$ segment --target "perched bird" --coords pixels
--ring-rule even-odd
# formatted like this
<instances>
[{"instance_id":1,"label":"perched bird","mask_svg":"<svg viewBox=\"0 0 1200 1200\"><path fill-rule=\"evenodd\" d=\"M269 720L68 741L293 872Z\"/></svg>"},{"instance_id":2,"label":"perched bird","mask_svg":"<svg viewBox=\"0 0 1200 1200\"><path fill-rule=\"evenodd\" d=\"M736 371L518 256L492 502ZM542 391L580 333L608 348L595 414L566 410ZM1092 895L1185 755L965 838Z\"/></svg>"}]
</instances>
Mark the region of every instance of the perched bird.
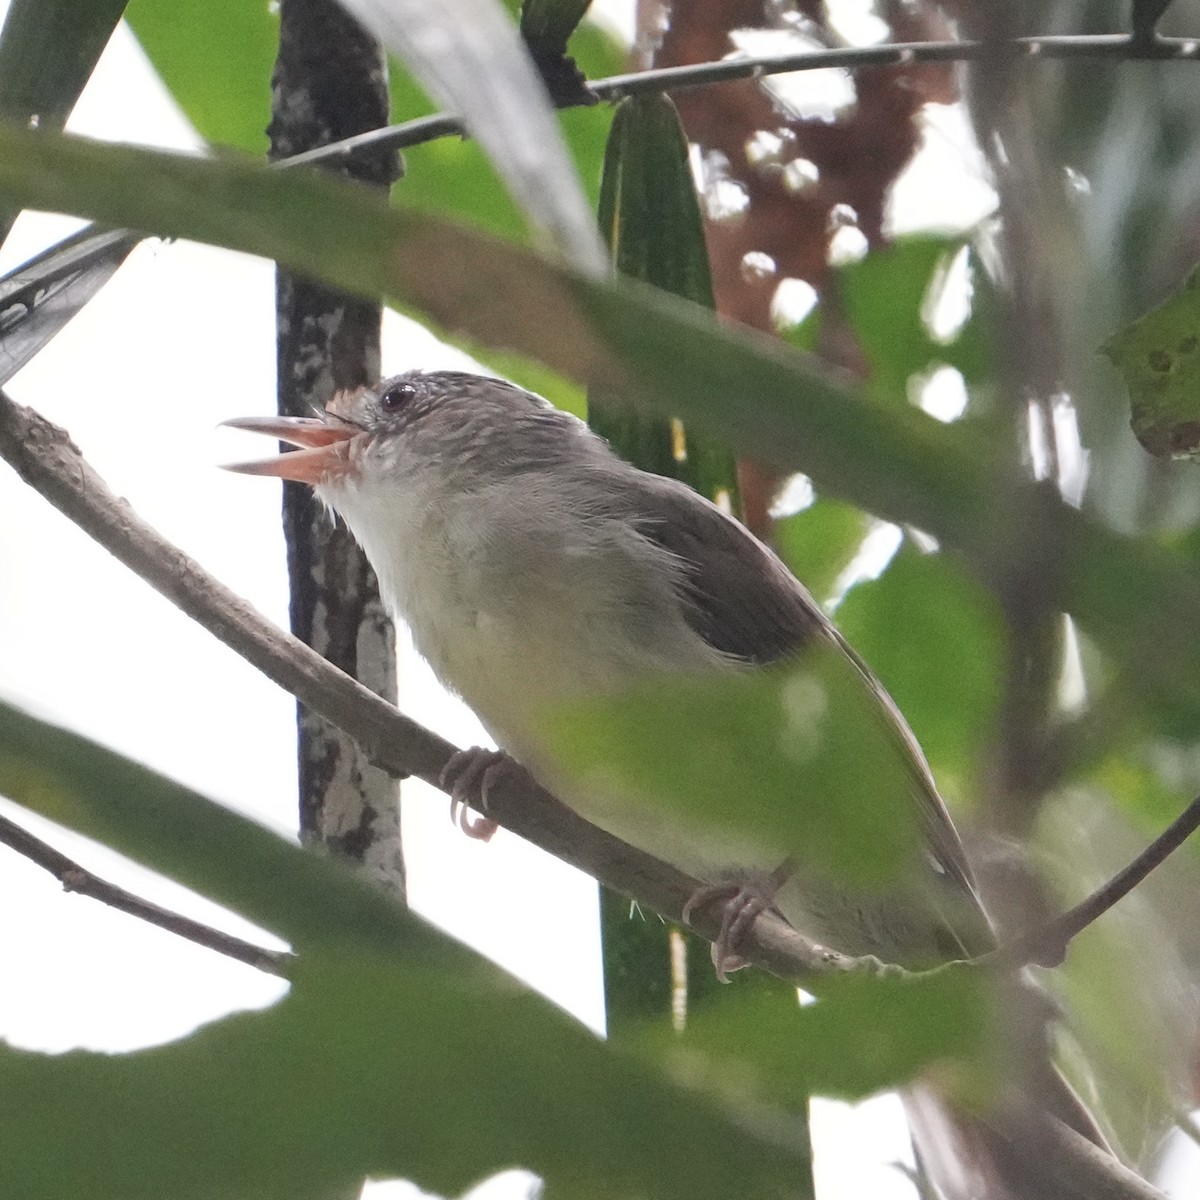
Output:
<instances>
[{"instance_id":1,"label":"perched bird","mask_svg":"<svg viewBox=\"0 0 1200 1200\"><path fill-rule=\"evenodd\" d=\"M995 943L958 836L916 741L887 693L777 556L730 516L683 484L629 466L581 422L526 391L495 379L457 372L408 373L333 398L322 418L244 418L227 422L303 448L231 470L303 481L344 520L362 546L379 579L381 594L441 680L472 707L499 746L587 819L703 880L714 897L735 881L718 969L735 959L740 917L770 903L802 933L841 952L918 967L983 954ZM739 848L715 847L677 823L610 804L602 791L579 786L539 735L547 709L581 697L616 694L656 675L707 676L766 667L815 650L833 656L892 738L923 851L907 878L878 892L857 890L793 854L784 863L738 861ZM1103 1145L1095 1125L1062 1079L1047 1068L1045 1106ZM475 753L455 765L456 783L478 786L498 760ZM985 1194L1022 1196L1016 1189Z\"/></svg>"}]
</instances>

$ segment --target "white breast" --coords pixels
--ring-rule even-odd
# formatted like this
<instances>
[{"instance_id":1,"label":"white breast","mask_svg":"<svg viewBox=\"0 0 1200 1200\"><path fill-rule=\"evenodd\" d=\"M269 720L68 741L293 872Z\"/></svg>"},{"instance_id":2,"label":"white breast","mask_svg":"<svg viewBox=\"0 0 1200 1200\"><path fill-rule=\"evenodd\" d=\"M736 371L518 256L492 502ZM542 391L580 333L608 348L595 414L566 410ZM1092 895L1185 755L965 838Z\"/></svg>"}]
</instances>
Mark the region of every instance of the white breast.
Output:
<instances>
[{"instance_id":1,"label":"white breast","mask_svg":"<svg viewBox=\"0 0 1200 1200\"><path fill-rule=\"evenodd\" d=\"M720 669L726 663L686 623L674 583L678 567L625 523L571 517L572 501L556 491L557 481L529 473L464 495L446 492L440 481L409 473L400 487L372 488L351 485L325 497L346 520L379 576L382 595L395 615L409 625L417 648L445 684L464 698L498 742L548 786L561 791L564 780L538 738L546 712L575 697L616 693L656 673ZM584 815L611 827L594 798L563 796ZM630 828L612 831L642 843Z\"/></svg>"}]
</instances>

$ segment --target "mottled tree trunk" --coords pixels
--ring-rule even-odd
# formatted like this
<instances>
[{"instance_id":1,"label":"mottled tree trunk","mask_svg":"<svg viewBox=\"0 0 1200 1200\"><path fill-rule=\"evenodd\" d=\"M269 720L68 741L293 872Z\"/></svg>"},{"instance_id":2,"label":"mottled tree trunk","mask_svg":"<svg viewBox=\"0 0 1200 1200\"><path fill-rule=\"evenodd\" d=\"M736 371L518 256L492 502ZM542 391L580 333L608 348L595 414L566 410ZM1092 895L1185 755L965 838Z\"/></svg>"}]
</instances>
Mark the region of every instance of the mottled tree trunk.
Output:
<instances>
[{"instance_id":1,"label":"mottled tree trunk","mask_svg":"<svg viewBox=\"0 0 1200 1200\"><path fill-rule=\"evenodd\" d=\"M379 45L332 0L282 0L279 53L272 82L271 158L282 158L386 123L389 113L386 62ZM323 511L307 486L285 484L283 514L290 577L292 630L337 665L387 699L396 700L395 633L380 600L375 576L348 532ZM305 840L316 839L367 868L369 873L404 894L397 782L369 764L347 735L298 706L300 831ZM280 269L277 273L278 408L283 415L310 415L338 390L373 381L380 376L380 308ZM359 157L339 171L384 192L400 172L394 151Z\"/></svg>"}]
</instances>

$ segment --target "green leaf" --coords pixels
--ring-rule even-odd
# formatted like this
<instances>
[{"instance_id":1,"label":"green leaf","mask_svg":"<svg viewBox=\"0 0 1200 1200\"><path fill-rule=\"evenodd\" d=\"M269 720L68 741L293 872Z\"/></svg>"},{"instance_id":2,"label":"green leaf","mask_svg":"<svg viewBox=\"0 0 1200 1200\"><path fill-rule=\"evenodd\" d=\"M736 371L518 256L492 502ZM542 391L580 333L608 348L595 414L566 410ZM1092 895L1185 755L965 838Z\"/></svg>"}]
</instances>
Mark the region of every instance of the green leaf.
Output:
<instances>
[{"instance_id":1,"label":"green leaf","mask_svg":"<svg viewBox=\"0 0 1200 1200\"><path fill-rule=\"evenodd\" d=\"M407 65L432 99L462 118L472 137L480 142L513 198L531 222L568 260L588 275L603 276L606 261L582 189L566 150L554 110L534 66L512 22L498 0L447 0L431 5L418 0L341 0L345 8Z\"/></svg>"},{"instance_id":2,"label":"green leaf","mask_svg":"<svg viewBox=\"0 0 1200 1200\"><path fill-rule=\"evenodd\" d=\"M1101 349L1122 374L1131 394L1132 429L1146 451L1159 457L1200 458L1200 270L1194 270L1177 293L1150 312L1111 336Z\"/></svg>"},{"instance_id":3,"label":"green leaf","mask_svg":"<svg viewBox=\"0 0 1200 1200\"><path fill-rule=\"evenodd\" d=\"M234 909L291 942L298 952L324 941L337 941L394 952L422 948L429 953L443 942L404 914L381 892L354 884L333 861L308 854L297 855L295 847L272 833L129 760L0 702L0 793L64 825L91 836Z\"/></svg>"},{"instance_id":4,"label":"green leaf","mask_svg":"<svg viewBox=\"0 0 1200 1200\"><path fill-rule=\"evenodd\" d=\"M673 102L666 95L648 95L624 99L616 111L605 156L599 215L600 225L618 270L623 273L710 308L715 306L702 220L689 163L688 143Z\"/></svg>"},{"instance_id":5,"label":"green leaf","mask_svg":"<svg viewBox=\"0 0 1200 1200\"><path fill-rule=\"evenodd\" d=\"M689 146L673 102L665 94L624 99L617 110L606 147L598 220L619 273L712 309L714 300L703 224L689 162ZM589 423L629 461L642 468L685 481L712 500L722 496L735 511L738 506L736 463L728 447L675 419L664 419L631 409L621 396L594 390L589 397Z\"/></svg>"},{"instance_id":6,"label":"green leaf","mask_svg":"<svg viewBox=\"0 0 1200 1200\"><path fill-rule=\"evenodd\" d=\"M994 1037L986 976L976 969L959 965L908 978L853 976L828 979L818 1002L800 1007L794 989L721 990L691 1015L685 1036L670 1038L668 1032L650 1025L630 1038L661 1056L665 1064L703 1079L712 1090L743 1090L756 1101L797 1108L812 1094L855 1100L908 1082L930 1064L967 1063L978 1094L985 1093L995 1064L988 1064L988 1051Z\"/></svg>"},{"instance_id":7,"label":"green leaf","mask_svg":"<svg viewBox=\"0 0 1200 1200\"><path fill-rule=\"evenodd\" d=\"M532 240L516 206L500 186L496 174L478 144L470 139L443 138L406 149L406 175L393 190L394 197L403 204L441 215L458 215L508 240L527 244ZM602 161L612 114L606 105L559 112L560 124L591 207L598 201ZM615 74L622 66L622 50L606 32L586 23L577 31L572 48L583 69L596 76ZM433 112L432 105L407 73L393 65L391 82L395 120L403 120Z\"/></svg>"},{"instance_id":8,"label":"green leaf","mask_svg":"<svg viewBox=\"0 0 1200 1200\"><path fill-rule=\"evenodd\" d=\"M393 190L393 198L402 205L440 215L455 215L510 241L528 245L533 241L516 205L500 187L496 174L479 145L470 139L444 138L405 149L406 174ZM604 107L564 111L559 118L591 205L597 195L603 150L612 113Z\"/></svg>"},{"instance_id":9,"label":"green leaf","mask_svg":"<svg viewBox=\"0 0 1200 1200\"><path fill-rule=\"evenodd\" d=\"M929 758L939 767L939 776L957 794L970 794L983 753L993 739L1006 666L1004 623L998 605L986 591L946 554L924 554L907 542L881 577L855 586L838 608L838 625L883 682L912 727Z\"/></svg>"},{"instance_id":10,"label":"green leaf","mask_svg":"<svg viewBox=\"0 0 1200 1200\"><path fill-rule=\"evenodd\" d=\"M11 0L0 36L0 119L22 123L36 116L39 129L61 129L79 97L125 8L125 0Z\"/></svg>"},{"instance_id":11,"label":"green leaf","mask_svg":"<svg viewBox=\"0 0 1200 1200\"><path fill-rule=\"evenodd\" d=\"M1200 583L1190 565L1165 548L1117 535L1041 489L1031 488L995 467L1007 449L971 428L943 426L918 412L876 405L842 378L832 378L807 356L751 331L724 327L701 309L635 283L588 280L548 259L431 215L388 208L366 192L308 172L278 172L240 160L211 161L0 127L0 195L12 202L53 211L73 211L117 225L203 240L269 257L360 296L388 296L477 341L527 354L560 372L666 416L677 414L771 467L805 470L821 493L845 497L886 518L915 525L965 553L979 569L1017 553L1030 571L1049 565L1047 601L1077 615L1089 636L1130 670L1130 684L1149 693L1170 690L1200 710L1200 639L1192 616L1200 607Z\"/></svg>"},{"instance_id":12,"label":"green leaf","mask_svg":"<svg viewBox=\"0 0 1200 1200\"><path fill-rule=\"evenodd\" d=\"M34 121L40 129L62 129L123 13L126 0L10 0L0 34L0 121L22 124ZM0 244L4 241L18 213L0 211Z\"/></svg>"},{"instance_id":13,"label":"green leaf","mask_svg":"<svg viewBox=\"0 0 1200 1200\"><path fill-rule=\"evenodd\" d=\"M243 0L219 0L181 10L163 0L131 0L128 18L136 35L175 98L206 141L264 155L270 97L269 82L277 47L279 18L266 6L246 5ZM394 193L407 204L441 214L458 214L513 241L530 241L526 223L476 140L459 138L441 138L405 150L406 173ZM603 149L611 114L606 109L574 110L559 115L563 133L590 203L598 192ZM583 68L597 76L616 73L622 66L622 50L607 33L587 23L577 31L572 50ZM437 109L401 62L390 61L393 120L400 122L432 113ZM196 54L196 46L207 47L205 55Z\"/></svg>"},{"instance_id":14,"label":"green leaf","mask_svg":"<svg viewBox=\"0 0 1200 1200\"><path fill-rule=\"evenodd\" d=\"M252 154L265 155L268 146L266 130L270 117L270 79L278 45L279 18L268 3L247 3L243 0L207 0L203 3L180 5L169 0L130 0L127 18L138 40L174 98L207 143L236 148Z\"/></svg>"},{"instance_id":15,"label":"green leaf","mask_svg":"<svg viewBox=\"0 0 1200 1200\"><path fill-rule=\"evenodd\" d=\"M945 537L948 525L965 537L994 506L994 492L976 482L982 446L968 457L965 440L918 413L881 413L862 396L824 373L813 361L749 331L725 328L709 315L654 290L586 280L545 258L428 214L387 207L373 195L312 172L279 172L239 159L209 160L0 128L0 192L49 209L85 211L113 223L194 238L266 255L360 296L388 296L483 342L534 355L553 368L664 412L682 411L770 465L794 466L800 457L817 483L852 480L862 503L888 514L902 495L903 516ZM744 418L747 396L754 396L755 420Z\"/></svg>"},{"instance_id":16,"label":"green leaf","mask_svg":"<svg viewBox=\"0 0 1200 1200\"><path fill-rule=\"evenodd\" d=\"M0 705L0 792L128 854L288 935L298 952L287 998L270 1010L228 1018L172 1045L121 1055L78 1053L50 1056L0 1047L0 1123L6 1131L0 1191L23 1200L195 1198L320 1200L366 1175L408 1177L452 1195L486 1173L519 1162L543 1174L554 1194L591 1200L617 1196L723 1200L732 1194L769 1199L795 1191L788 1182L806 1165L805 1152L759 1135L747 1113L735 1123L714 1102L601 1042L553 1007L406 912L332 861L315 856L108 750Z\"/></svg>"},{"instance_id":17,"label":"green leaf","mask_svg":"<svg viewBox=\"0 0 1200 1200\"><path fill-rule=\"evenodd\" d=\"M768 866L789 855L860 886L873 887L905 875L916 856L917 834L914 766L889 717L849 656L834 642L821 639L778 667L716 677L664 677L612 697L590 698L542 715L545 735L572 782L604 809L598 819L635 843L652 846L685 830L707 860Z\"/></svg>"},{"instance_id":18,"label":"green leaf","mask_svg":"<svg viewBox=\"0 0 1200 1200\"><path fill-rule=\"evenodd\" d=\"M788 566L820 603L831 598L836 582L857 554L871 525L871 519L857 507L822 497L802 511L777 520L772 530L775 547Z\"/></svg>"},{"instance_id":19,"label":"green leaf","mask_svg":"<svg viewBox=\"0 0 1200 1200\"><path fill-rule=\"evenodd\" d=\"M366 1175L410 1177L445 1194L457 1194L486 1173L519 1163L543 1174L552 1192L569 1198L775 1196L793 1193L788 1180L805 1165L802 1151L785 1151L721 1118L716 1107L596 1040L543 1003L511 987L474 988L456 984L450 971L432 971L402 958L388 961L324 947L297 966L290 995L269 1012L235 1016L170 1046L119 1056L78 1053L49 1057L0 1048L0 1117L11 1143L0 1172L6 1194L36 1200L84 1195L139 1200L158 1197L320 1199Z\"/></svg>"}]
</instances>

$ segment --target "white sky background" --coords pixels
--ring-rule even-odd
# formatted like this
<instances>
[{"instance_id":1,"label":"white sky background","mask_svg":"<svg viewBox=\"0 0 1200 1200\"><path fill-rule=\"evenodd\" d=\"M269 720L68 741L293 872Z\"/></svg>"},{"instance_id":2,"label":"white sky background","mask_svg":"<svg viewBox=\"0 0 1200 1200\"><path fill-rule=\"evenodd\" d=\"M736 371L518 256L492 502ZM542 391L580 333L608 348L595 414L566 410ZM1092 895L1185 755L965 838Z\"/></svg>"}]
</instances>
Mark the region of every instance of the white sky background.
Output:
<instances>
[{"instance_id":1,"label":"white sky background","mask_svg":"<svg viewBox=\"0 0 1200 1200\"><path fill-rule=\"evenodd\" d=\"M187 243L141 245L94 302L9 387L10 394L67 427L94 467L142 516L281 626L287 623L287 602L278 485L216 471L213 464L247 455L246 436L214 429L223 418L274 411L274 268L267 262ZM86 734L292 836L295 825L294 701L113 560L0 465L0 695ZM86 899L65 894L47 873L0 847L0 1036L18 1046L55 1051L76 1047L119 1050L166 1041L231 1010L268 1004L284 991L281 982ZM404 833L413 906L600 1030L604 1020L596 892L590 880L501 831L489 846L469 841L451 827L445 798L420 784L405 784ZM909 1200L913 1188L889 1163L909 1157L896 1102L886 1098L858 1108L822 1102L813 1113L821 1200ZM199 142L122 25L83 96L69 128L93 136L177 148L196 148ZM962 121L943 109L933 116L921 167L898 188L896 223L959 228L986 212L987 190L962 164ZM0 809L99 873L161 903L255 940L266 936L179 888L0 800ZM426 668L409 651L401 664L401 707L461 745L482 742L483 732L461 705L438 690ZM465 357L390 312L383 333L385 371L469 365ZM0 271L9 270L77 223L26 214L0 254ZM632 4L615 0L602 6L620 16ZM489 1190L510 1196L524 1191L510 1183Z\"/></svg>"}]
</instances>

